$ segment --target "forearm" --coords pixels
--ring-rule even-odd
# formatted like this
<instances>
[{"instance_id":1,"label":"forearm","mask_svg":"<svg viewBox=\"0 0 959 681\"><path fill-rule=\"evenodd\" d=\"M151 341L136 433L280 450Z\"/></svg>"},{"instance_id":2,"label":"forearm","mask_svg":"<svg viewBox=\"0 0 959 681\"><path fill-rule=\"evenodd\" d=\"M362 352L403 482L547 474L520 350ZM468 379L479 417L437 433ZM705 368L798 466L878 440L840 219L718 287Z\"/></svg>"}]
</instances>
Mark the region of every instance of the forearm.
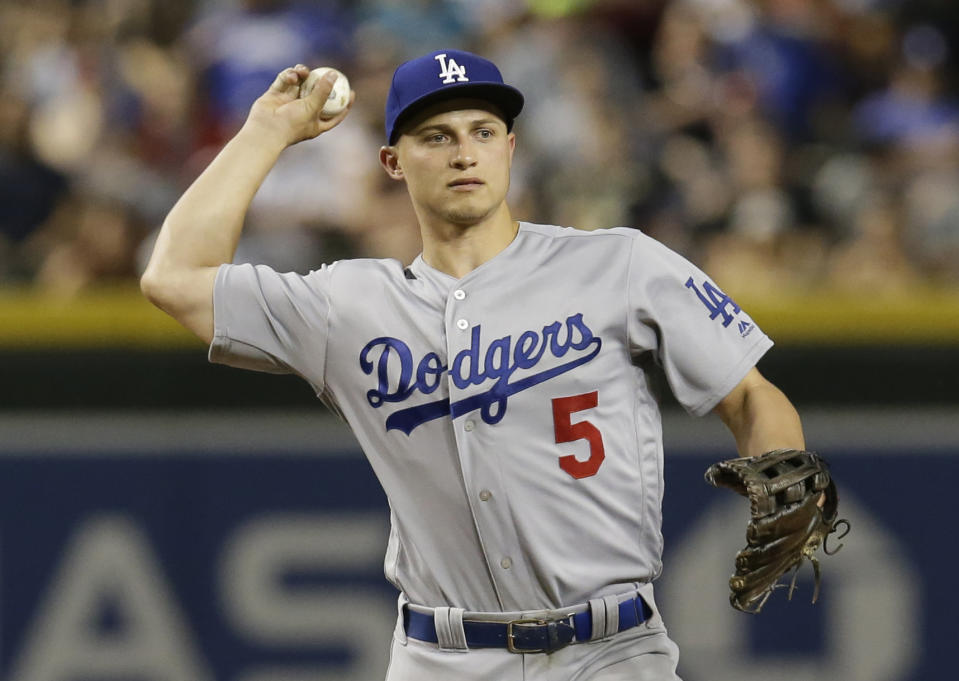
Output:
<instances>
[{"instance_id":1,"label":"forearm","mask_svg":"<svg viewBox=\"0 0 959 681\"><path fill-rule=\"evenodd\" d=\"M784 448L805 449L805 440L799 414L784 393L754 370L732 393L720 403L716 410L735 438L740 456L753 456L775 449Z\"/></svg>"},{"instance_id":2,"label":"forearm","mask_svg":"<svg viewBox=\"0 0 959 681\"><path fill-rule=\"evenodd\" d=\"M208 343L214 334L213 295L217 267L232 261L242 230L246 213L255 194L285 148L300 141L313 138L337 125L348 114L348 108L331 119L320 119L318 115L332 88L332 77L322 78L308 95L299 98L299 85L308 77L309 69L302 64L279 73L271 86L253 105L244 127L223 149L177 202L162 225L151 259L141 279L141 288L148 299Z\"/></svg>"},{"instance_id":3,"label":"forearm","mask_svg":"<svg viewBox=\"0 0 959 681\"><path fill-rule=\"evenodd\" d=\"M269 89L254 102L243 128L223 149L178 201L164 222L144 277L144 290L180 288L179 282L195 273L205 276L215 267L231 261L238 243L247 210L261 184L285 148L300 141L313 138L337 125L347 115L348 109L333 118L321 120L318 114L332 86L331 78L321 79L307 97L299 98L299 87L310 71L302 64L279 73Z\"/></svg>"},{"instance_id":4,"label":"forearm","mask_svg":"<svg viewBox=\"0 0 959 681\"><path fill-rule=\"evenodd\" d=\"M151 274L203 268L212 268L232 261L241 233L246 213L255 194L285 146L283 140L245 126L222 150L177 202L165 220L157 240L147 273Z\"/></svg>"}]
</instances>

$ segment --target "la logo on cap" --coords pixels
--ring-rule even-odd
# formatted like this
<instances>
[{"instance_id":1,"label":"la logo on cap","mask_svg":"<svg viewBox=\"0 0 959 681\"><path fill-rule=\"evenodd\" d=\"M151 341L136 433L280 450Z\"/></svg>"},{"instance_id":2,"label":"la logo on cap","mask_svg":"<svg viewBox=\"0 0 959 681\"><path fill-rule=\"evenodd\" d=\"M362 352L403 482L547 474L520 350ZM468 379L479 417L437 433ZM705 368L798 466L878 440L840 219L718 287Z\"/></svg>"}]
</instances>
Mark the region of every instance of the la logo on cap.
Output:
<instances>
[{"instance_id":1,"label":"la logo on cap","mask_svg":"<svg viewBox=\"0 0 959 681\"><path fill-rule=\"evenodd\" d=\"M439 76L444 84L450 84L457 81L462 82L469 82L466 73L466 67L458 65L455 59L446 59L447 55L443 53L433 57L440 63L441 69Z\"/></svg>"}]
</instances>

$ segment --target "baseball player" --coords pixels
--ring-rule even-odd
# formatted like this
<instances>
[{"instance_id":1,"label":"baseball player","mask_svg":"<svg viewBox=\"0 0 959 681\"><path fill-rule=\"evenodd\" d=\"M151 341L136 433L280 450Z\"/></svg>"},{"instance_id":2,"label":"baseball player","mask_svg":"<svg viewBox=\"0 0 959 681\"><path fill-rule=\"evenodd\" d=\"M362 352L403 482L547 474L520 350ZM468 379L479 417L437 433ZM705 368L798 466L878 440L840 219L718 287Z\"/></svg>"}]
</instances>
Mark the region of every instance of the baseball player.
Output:
<instances>
[{"instance_id":1,"label":"baseball player","mask_svg":"<svg viewBox=\"0 0 959 681\"><path fill-rule=\"evenodd\" d=\"M663 454L660 414L648 377L655 364L661 367L677 400L695 416L716 411L732 432L741 456L805 446L799 418L789 400L753 366L773 344L742 309L693 264L633 228L588 231L515 221L505 200L516 139L511 126L523 107L522 93L506 84L495 64L471 53L445 49L398 66L386 103L385 142L379 160L389 177L405 184L419 221L423 251L412 263L367 259L339 261L304 275L230 263L253 195L284 147L333 130L349 110L327 120L317 116L332 87L332 75L301 99L296 91L310 71L304 65L285 69L252 107L247 122L170 211L141 284L148 298L210 344L210 360L248 369L298 375L310 383L321 400L348 421L388 496L392 526L384 573L400 592L388 680L674 680L678 655L654 600L653 580L661 573ZM590 131L555 131L558 146L568 134Z\"/></svg>"}]
</instances>

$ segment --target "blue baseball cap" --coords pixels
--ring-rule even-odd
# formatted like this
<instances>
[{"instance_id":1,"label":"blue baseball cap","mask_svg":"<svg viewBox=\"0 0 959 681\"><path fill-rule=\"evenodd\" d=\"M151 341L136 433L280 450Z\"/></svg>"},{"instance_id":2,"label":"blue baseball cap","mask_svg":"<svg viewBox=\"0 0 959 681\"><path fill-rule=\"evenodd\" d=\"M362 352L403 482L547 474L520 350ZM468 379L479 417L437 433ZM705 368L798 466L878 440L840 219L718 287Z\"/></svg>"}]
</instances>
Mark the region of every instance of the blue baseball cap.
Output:
<instances>
[{"instance_id":1,"label":"blue baseball cap","mask_svg":"<svg viewBox=\"0 0 959 681\"><path fill-rule=\"evenodd\" d=\"M515 88L505 84L498 68L491 61L469 52L449 49L436 51L401 64L395 71L386 104L385 128L388 144L394 144L399 136L401 126L417 113L435 102L455 98L474 98L491 102L503 113L508 130L512 127L513 120L523 108L524 96Z\"/></svg>"}]
</instances>

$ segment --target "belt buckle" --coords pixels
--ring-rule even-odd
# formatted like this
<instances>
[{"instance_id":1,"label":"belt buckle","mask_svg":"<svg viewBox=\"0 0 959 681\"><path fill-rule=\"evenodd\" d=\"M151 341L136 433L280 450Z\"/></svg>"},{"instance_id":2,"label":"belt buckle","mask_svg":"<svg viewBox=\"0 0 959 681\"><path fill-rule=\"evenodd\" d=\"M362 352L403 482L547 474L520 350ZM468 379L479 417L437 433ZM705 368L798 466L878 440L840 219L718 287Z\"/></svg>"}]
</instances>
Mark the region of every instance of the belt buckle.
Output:
<instances>
[{"instance_id":1,"label":"belt buckle","mask_svg":"<svg viewBox=\"0 0 959 681\"><path fill-rule=\"evenodd\" d=\"M574 637L572 619L572 613L566 617L554 620L540 619L535 618L514 620L507 623L507 649L513 653L551 653L569 645ZM514 629L515 625L526 626L547 626L546 638L547 648L517 648L514 642L515 638ZM558 641L558 625L565 625L569 630L569 641ZM555 638L557 645L553 645Z\"/></svg>"},{"instance_id":2,"label":"belt buckle","mask_svg":"<svg viewBox=\"0 0 959 681\"><path fill-rule=\"evenodd\" d=\"M515 636L513 632L514 625L524 625L547 626L549 621L543 619L520 619L507 622L507 645L509 652L516 653L535 653L546 652L546 648L534 649L519 649L514 646L514 640Z\"/></svg>"}]
</instances>

